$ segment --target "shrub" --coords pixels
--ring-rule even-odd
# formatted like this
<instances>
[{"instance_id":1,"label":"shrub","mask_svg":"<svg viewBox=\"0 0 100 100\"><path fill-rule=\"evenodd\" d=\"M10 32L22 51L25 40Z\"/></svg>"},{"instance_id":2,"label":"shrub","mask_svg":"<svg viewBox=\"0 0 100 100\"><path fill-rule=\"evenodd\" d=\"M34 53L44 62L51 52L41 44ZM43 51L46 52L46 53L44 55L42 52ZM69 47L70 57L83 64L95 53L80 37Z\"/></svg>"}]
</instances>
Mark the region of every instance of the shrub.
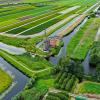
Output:
<instances>
[{"instance_id":1,"label":"shrub","mask_svg":"<svg viewBox=\"0 0 100 100\"><path fill-rule=\"evenodd\" d=\"M65 90L67 91L71 91L71 89L73 85L74 80L72 79L70 79L68 83L66 85Z\"/></svg>"},{"instance_id":2,"label":"shrub","mask_svg":"<svg viewBox=\"0 0 100 100\"><path fill-rule=\"evenodd\" d=\"M59 81L60 77L62 76L62 72L60 71L57 76L55 80L55 83Z\"/></svg>"},{"instance_id":3,"label":"shrub","mask_svg":"<svg viewBox=\"0 0 100 100\"><path fill-rule=\"evenodd\" d=\"M62 84L66 76L66 72L65 74L64 72L59 81L59 84Z\"/></svg>"}]
</instances>

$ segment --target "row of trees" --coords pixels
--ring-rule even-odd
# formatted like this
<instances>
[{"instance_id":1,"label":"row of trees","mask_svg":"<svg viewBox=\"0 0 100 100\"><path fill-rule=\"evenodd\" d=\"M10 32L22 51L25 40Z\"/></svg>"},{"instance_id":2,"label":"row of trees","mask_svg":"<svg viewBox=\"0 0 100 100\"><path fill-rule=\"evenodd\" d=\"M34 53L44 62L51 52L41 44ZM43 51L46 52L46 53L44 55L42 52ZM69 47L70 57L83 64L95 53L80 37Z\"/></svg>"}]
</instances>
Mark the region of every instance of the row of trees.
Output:
<instances>
[{"instance_id":1,"label":"row of trees","mask_svg":"<svg viewBox=\"0 0 100 100\"><path fill-rule=\"evenodd\" d=\"M69 97L68 93L64 92L60 92L56 93L49 92L47 98L46 96L46 100L68 100L69 98Z\"/></svg>"},{"instance_id":2,"label":"row of trees","mask_svg":"<svg viewBox=\"0 0 100 100\"><path fill-rule=\"evenodd\" d=\"M42 90L41 91L36 88L35 85L36 82L38 78L36 77L38 76L35 76L31 78L26 85L23 91L22 91L12 98L12 100L42 100L42 99L47 92L48 90L45 88Z\"/></svg>"},{"instance_id":3,"label":"row of trees","mask_svg":"<svg viewBox=\"0 0 100 100\"><path fill-rule=\"evenodd\" d=\"M68 91L72 91L73 88L76 83L76 80L78 84L78 79L75 77L76 76L69 73L61 71L60 71L57 76L55 80L55 88L64 90Z\"/></svg>"},{"instance_id":4,"label":"row of trees","mask_svg":"<svg viewBox=\"0 0 100 100\"><path fill-rule=\"evenodd\" d=\"M81 61L74 61L68 58L68 57L65 57L61 58L58 64L54 70L53 69L53 74L56 74L60 72L58 71L60 71L73 74L74 75L80 80L78 81L82 81L84 74L83 65L82 67Z\"/></svg>"},{"instance_id":5,"label":"row of trees","mask_svg":"<svg viewBox=\"0 0 100 100\"><path fill-rule=\"evenodd\" d=\"M92 49L91 47L90 56L90 64L92 67L96 67L96 71L92 78L93 78L94 81L100 82L100 42L98 41L99 42L94 42Z\"/></svg>"}]
</instances>

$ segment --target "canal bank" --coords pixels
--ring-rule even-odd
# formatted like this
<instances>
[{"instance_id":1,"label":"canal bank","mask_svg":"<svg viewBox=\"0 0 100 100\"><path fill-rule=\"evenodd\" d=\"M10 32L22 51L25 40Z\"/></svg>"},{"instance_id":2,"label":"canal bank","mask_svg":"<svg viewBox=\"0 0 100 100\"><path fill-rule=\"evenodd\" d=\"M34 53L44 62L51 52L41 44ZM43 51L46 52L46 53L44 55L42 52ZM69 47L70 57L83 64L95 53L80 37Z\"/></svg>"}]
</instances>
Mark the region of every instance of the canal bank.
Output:
<instances>
[{"instance_id":1,"label":"canal bank","mask_svg":"<svg viewBox=\"0 0 100 100\"><path fill-rule=\"evenodd\" d=\"M50 60L53 64L57 64L59 62L60 58L65 57L63 56L67 56L67 46L70 40L76 32L78 32L79 29L85 24L88 19L88 17L86 17L81 24L76 27L73 31L66 36L65 35L62 39L64 43L64 45L60 50L58 54L59 55L53 56L52 55L49 59L49 62ZM68 22L68 24L69 24L69 23ZM62 26L62 28L63 28L63 27Z\"/></svg>"},{"instance_id":2,"label":"canal bank","mask_svg":"<svg viewBox=\"0 0 100 100\"><path fill-rule=\"evenodd\" d=\"M75 34L76 33L80 30L78 29L82 29L80 28L85 24L88 19L88 17L86 17L83 22L79 25L68 35L62 38L62 39L64 43L64 45L60 50L58 54L59 55L51 56L49 59L49 61L53 63L55 65L57 65L60 59L64 57L67 57L68 53L67 55L67 46L69 42L71 39ZM84 71L84 74L88 75L89 74L94 74L95 72L95 68L91 67L89 63L90 57L89 53L88 52L86 57L82 62L83 67Z\"/></svg>"},{"instance_id":3,"label":"canal bank","mask_svg":"<svg viewBox=\"0 0 100 100\"><path fill-rule=\"evenodd\" d=\"M13 66L6 61L1 57L0 58L0 68L4 69L6 72L10 72L11 74L12 76L13 74L13 83L15 83L13 87L12 87L8 93L6 93L6 95L1 99L4 100L11 100L11 98L22 90L26 84L29 79L28 77L23 74L18 70L13 67L15 66ZM5 92L6 92L6 91L5 90Z\"/></svg>"}]
</instances>

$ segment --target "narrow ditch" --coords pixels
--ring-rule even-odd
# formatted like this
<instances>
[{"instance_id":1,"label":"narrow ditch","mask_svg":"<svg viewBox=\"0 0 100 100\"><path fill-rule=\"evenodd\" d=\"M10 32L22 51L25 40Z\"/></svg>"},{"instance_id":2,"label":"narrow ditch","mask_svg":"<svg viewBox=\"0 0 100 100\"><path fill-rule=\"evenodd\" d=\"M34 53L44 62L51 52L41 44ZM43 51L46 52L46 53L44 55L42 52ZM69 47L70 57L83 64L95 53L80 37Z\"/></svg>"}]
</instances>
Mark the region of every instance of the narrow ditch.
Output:
<instances>
[{"instance_id":1,"label":"narrow ditch","mask_svg":"<svg viewBox=\"0 0 100 100\"><path fill-rule=\"evenodd\" d=\"M29 79L28 77L23 74L18 70L15 68L13 67L15 66L13 66L6 61L1 57L0 58L0 68L4 69L6 72L10 72L11 74L12 76L13 74L13 83L15 83L15 84L11 90L6 94L5 95L2 99L3 100L11 100L11 98L22 90L26 84ZM6 91L5 90L5 92L6 92Z\"/></svg>"}]
</instances>

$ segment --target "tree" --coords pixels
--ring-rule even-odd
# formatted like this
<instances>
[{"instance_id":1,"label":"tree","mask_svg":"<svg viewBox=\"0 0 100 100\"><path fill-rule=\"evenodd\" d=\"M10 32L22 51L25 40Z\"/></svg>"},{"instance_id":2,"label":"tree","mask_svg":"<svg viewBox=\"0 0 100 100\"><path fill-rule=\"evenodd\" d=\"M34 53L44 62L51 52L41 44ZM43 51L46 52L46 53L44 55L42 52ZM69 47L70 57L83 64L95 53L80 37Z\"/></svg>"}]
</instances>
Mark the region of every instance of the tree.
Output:
<instances>
[{"instance_id":1,"label":"tree","mask_svg":"<svg viewBox=\"0 0 100 100\"><path fill-rule=\"evenodd\" d=\"M100 63L99 63L96 68L96 71L94 77L94 81L100 82Z\"/></svg>"},{"instance_id":2,"label":"tree","mask_svg":"<svg viewBox=\"0 0 100 100\"><path fill-rule=\"evenodd\" d=\"M60 70L66 71L67 72L73 74L78 77L81 82L82 79L84 74L83 69L83 67L80 61L74 61L68 58L67 60L65 56L64 58L61 58L59 62Z\"/></svg>"}]
</instances>

